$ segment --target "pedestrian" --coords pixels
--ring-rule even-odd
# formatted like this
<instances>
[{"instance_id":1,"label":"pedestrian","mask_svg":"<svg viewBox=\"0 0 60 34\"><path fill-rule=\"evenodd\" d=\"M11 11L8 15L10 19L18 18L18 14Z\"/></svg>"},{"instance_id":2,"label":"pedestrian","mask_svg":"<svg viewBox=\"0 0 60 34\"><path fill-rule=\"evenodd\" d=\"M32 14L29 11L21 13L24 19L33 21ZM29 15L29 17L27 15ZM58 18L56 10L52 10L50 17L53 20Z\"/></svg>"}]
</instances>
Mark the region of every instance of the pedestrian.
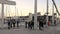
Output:
<instances>
[{"instance_id":1,"label":"pedestrian","mask_svg":"<svg viewBox=\"0 0 60 34\"><path fill-rule=\"evenodd\" d=\"M17 19L17 28L19 28L19 21Z\"/></svg>"},{"instance_id":2,"label":"pedestrian","mask_svg":"<svg viewBox=\"0 0 60 34\"><path fill-rule=\"evenodd\" d=\"M15 20L13 19L12 18L13 28L15 28Z\"/></svg>"},{"instance_id":3,"label":"pedestrian","mask_svg":"<svg viewBox=\"0 0 60 34\"><path fill-rule=\"evenodd\" d=\"M31 25L30 27L30 22L28 22L28 29L30 29Z\"/></svg>"},{"instance_id":4,"label":"pedestrian","mask_svg":"<svg viewBox=\"0 0 60 34\"><path fill-rule=\"evenodd\" d=\"M25 28L27 28L27 22L25 22Z\"/></svg>"},{"instance_id":5,"label":"pedestrian","mask_svg":"<svg viewBox=\"0 0 60 34\"><path fill-rule=\"evenodd\" d=\"M55 19L54 24L56 27L56 21Z\"/></svg>"},{"instance_id":6,"label":"pedestrian","mask_svg":"<svg viewBox=\"0 0 60 34\"><path fill-rule=\"evenodd\" d=\"M48 21L48 26L50 26L50 21Z\"/></svg>"},{"instance_id":7,"label":"pedestrian","mask_svg":"<svg viewBox=\"0 0 60 34\"><path fill-rule=\"evenodd\" d=\"M32 20L30 23L30 29L32 29Z\"/></svg>"},{"instance_id":8,"label":"pedestrian","mask_svg":"<svg viewBox=\"0 0 60 34\"><path fill-rule=\"evenodd\" d=\"M40 21L39 22L39 30L42 30L43 26L43 24L42 20Z\"/></svg>"},{"instance_id":9,"label":"pedestrian","mask_svg":"<svg viewBox=\"0 0 60 34\"><path fill-rule=\"evenodd\" d=\"M8 20L7 24L8 22L8 29L10 29L10 21Z\"/></svg>"},{"instance_id":10,"label":"pedestrian","mask_svg":"<svg viewBox=\"0 0 60 34\"><path fill-rule=\"evenodd\" d=\"M10 26L12 29L12 20L10 20Z\"/></svg>"},{"instance_id":11,"label":"pedestrian","mask_svg":"<svg viewBox=\"0 0 60 34\"><path fill-rule=\"evenodd\" d=\"M34 21L31 21L31 29L34 29Z\"/></svg>"}]
</instances>

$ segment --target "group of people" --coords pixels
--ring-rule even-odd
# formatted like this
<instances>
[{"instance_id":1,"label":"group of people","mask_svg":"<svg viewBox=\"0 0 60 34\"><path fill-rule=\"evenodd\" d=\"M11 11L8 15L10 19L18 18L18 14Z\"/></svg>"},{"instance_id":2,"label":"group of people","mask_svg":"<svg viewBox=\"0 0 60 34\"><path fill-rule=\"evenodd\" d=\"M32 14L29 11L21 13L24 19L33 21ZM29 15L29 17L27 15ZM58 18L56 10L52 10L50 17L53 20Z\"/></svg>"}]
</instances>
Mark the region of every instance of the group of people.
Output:
<instances>
[{"instance_id":1,"label":"group of people","mask_svg":"<svg viewBox=\"0 0 60 34\"><path fill-rule=\"evenodd\" d=\"M12 20L8 20L7 24L8 22L8 29L13 28L15 28L16 27L15 23L16 25L17 23L17 28L19 28L19 21L17 19L17 21L14 19L10 19ZM29 21L31 22L25 22L25 28L32 29L34 29L34 21ZM43 30L41 29L45 27L44 26L45 22L44 24L42 20L40 21L39 22L39 30Z\"/></svg>"},{"instance_id":2,"label":"group of people","mask_svg":"<svg viewBox=\"0 0 60 34\"><path fill-rule=\"evenodd\" d=\"M18 28L19 26L19 21L15 21L15 19L12 19L7 21L8 25L8 29L13 28L15 28L15 25L16 23Z\"/></svg>"},{"instance_id":3,"label":"group of people","mask_svg":"<svg viewBox=\"0 0 60 34\"><path fill-rule=\"evenodd\" d=\"M25 22L25 28L32 29L34 29L34 21L29 21L31 22ZM44 26L46 23L45 24L42 20L40 21L39 22L39 30L41 30L45 27Z\"/></svg>"},{"instance_id":4,"label":"group of people","mask_svg":"<svg viewBox=\"0 0 60 34\"><path fill-rule=\"evenodd\" d=\"M34 22L32 21L28 22L25 22L25 28L32 29L34 29Z\"/></svg>"}]
</instances>

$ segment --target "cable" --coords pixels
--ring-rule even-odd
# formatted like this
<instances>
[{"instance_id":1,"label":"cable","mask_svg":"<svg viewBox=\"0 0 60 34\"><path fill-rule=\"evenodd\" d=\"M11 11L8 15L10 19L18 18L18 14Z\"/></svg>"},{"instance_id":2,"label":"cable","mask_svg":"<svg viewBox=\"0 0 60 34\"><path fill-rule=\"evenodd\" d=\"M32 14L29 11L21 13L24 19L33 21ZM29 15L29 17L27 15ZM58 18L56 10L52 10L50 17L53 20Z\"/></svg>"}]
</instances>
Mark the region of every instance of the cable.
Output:
<instances>
[{"instance_id":1,"label":"cable","mask_svg":"<svg viewBox=\"0 0 60 34\"><path fill-rule=\"evenodd\" d=\"M15 16L17 16L16 13L16 5L15 8Z\"/></svg>"},{"instance_id":2,"label":"cable","mask_svg":"<svg viewBox=\"0 0 60 34\"><path fill-rule=\"evenodd\" d=\"M6 6L6 18L7 16L7 4Z\"/></svg>"},{"instance_id":3,"label":"cable","mask_svg":"<svg viewBox=\"0 0 60 34\"><path fill-rule=\"evenodd\" d=\"M8 14L10 18L10 7L8 4L8 12L9 14Z\"/></svg>"}]
</instances>

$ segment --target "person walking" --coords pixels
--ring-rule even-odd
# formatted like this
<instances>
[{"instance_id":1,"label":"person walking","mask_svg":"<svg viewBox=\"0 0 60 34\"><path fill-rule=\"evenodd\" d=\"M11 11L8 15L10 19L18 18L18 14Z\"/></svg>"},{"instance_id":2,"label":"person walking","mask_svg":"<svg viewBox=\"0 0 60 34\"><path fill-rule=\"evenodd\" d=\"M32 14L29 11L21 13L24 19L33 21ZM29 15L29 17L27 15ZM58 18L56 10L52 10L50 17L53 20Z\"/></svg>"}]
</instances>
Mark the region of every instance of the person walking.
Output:
<instances>
[{"instance_id":1,"label":"person walking","mask_svg":"<svg viewBox=\"0 0 60 34\"><path fill-rule=\"evenodd\" d=\"M15 28L15 20L13 19L12 18L13 28Z\"/></svg>"},{"instance_id":2,"label":"person walking","mask_svg":"<svg viewBox=\"0 0 60 34\"><path fill-rule=\"evenodd\" d=\"M31 28L30 22L28 22L28 29L30 29L30 26Z\"/></svg>"},{"instance_id":3,"label":"person walking","mask_svg":"<svg viewBox=\"0 0 60 34\"><path fill-rule=\"evenodd\" d=\"M10 20L10 26L12 29L12 20Z\"/></svg>"},{"instance_id":4,"label":"person walking","mask_svg":"<svg viewBox=\"0 0 60 34\"><path fill-rule=\"evenodd\" d=\"M19 28L19 21L17 19L17 28Z\"/></svg>"},{"instance_id":5,"label":"person walking","mask_svg":"<svg viewBox=\"0 0 60 34\"><path fill-rule=\"evenodd\" d=\"M41 21L43 20L39 21L39 30L42 30L43 26L43 21Z\"/></svg>"},{"instance_id":6,"label":"person walking","mask_svg":"<svg viewBox=\"0 0 60 34\"><path fill-rule=\"evenodd\" d=\"M35 22L31 21L31 29L34 29L34 23Z\"/></svg>"},{"instance_id":7,"label":"person walking","mask_svg":"<svg viewBox=\"0 0 60 34\"><path fill-rule=\"evenodd\" d=\"M25 22L25 28L27 28L27 22Z\"/></svg>"},{"instance_id":8,"label":"person walking","mask_svg":"<svg viewBox=\"0 0 60 34\"><path fill-rule=\"evenodd\" d=\"M8 20L7 24L8 22L8 29L10 29L10 20Z\"/></svg>"}]
</instances>

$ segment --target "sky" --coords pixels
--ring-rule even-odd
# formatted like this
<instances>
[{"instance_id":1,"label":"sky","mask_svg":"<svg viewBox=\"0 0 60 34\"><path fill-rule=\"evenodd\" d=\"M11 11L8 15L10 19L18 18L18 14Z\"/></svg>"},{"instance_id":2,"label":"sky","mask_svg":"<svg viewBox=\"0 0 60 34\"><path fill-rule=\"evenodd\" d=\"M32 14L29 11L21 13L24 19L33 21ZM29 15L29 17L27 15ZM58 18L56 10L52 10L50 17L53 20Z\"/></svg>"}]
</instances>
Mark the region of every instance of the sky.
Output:
<instances>
[{"instance_id":1,"label":"sky","mask_svg":"<svg viewBox=\"0 0 60 34\"><path fill-rule=\"evenodd\" d=\"M34 13L34 0L12 0L12 1L16 1L16 8L15 8L15 6L10 6L8 5L7 6L5 5L5 10L4 10L5 11L4 13L5 13L5 16L9 16L10 15L10 16L15 16L16 15L16 16L25 16L28 15L29 13ZM47 2L46 2L47 0L37 0L38 3L37 3L37 12L40 12L41 13L41 15L44 15L46 13L46 4ZM48 6L49 8L48 9L49 9L49 15L52 15L52 0L49 0L49 3L48 4L49 6ZM59 3L60 3L60 0L55 0L55 3L56 3L57 7L60 12L60 4ZM56 10L53 11L56 12ZM0 7L1 8L1 7ZM1 10L1 9L0 10ZM16 10L15 9L16 9Z\"/></svg>"}]
</instances>

